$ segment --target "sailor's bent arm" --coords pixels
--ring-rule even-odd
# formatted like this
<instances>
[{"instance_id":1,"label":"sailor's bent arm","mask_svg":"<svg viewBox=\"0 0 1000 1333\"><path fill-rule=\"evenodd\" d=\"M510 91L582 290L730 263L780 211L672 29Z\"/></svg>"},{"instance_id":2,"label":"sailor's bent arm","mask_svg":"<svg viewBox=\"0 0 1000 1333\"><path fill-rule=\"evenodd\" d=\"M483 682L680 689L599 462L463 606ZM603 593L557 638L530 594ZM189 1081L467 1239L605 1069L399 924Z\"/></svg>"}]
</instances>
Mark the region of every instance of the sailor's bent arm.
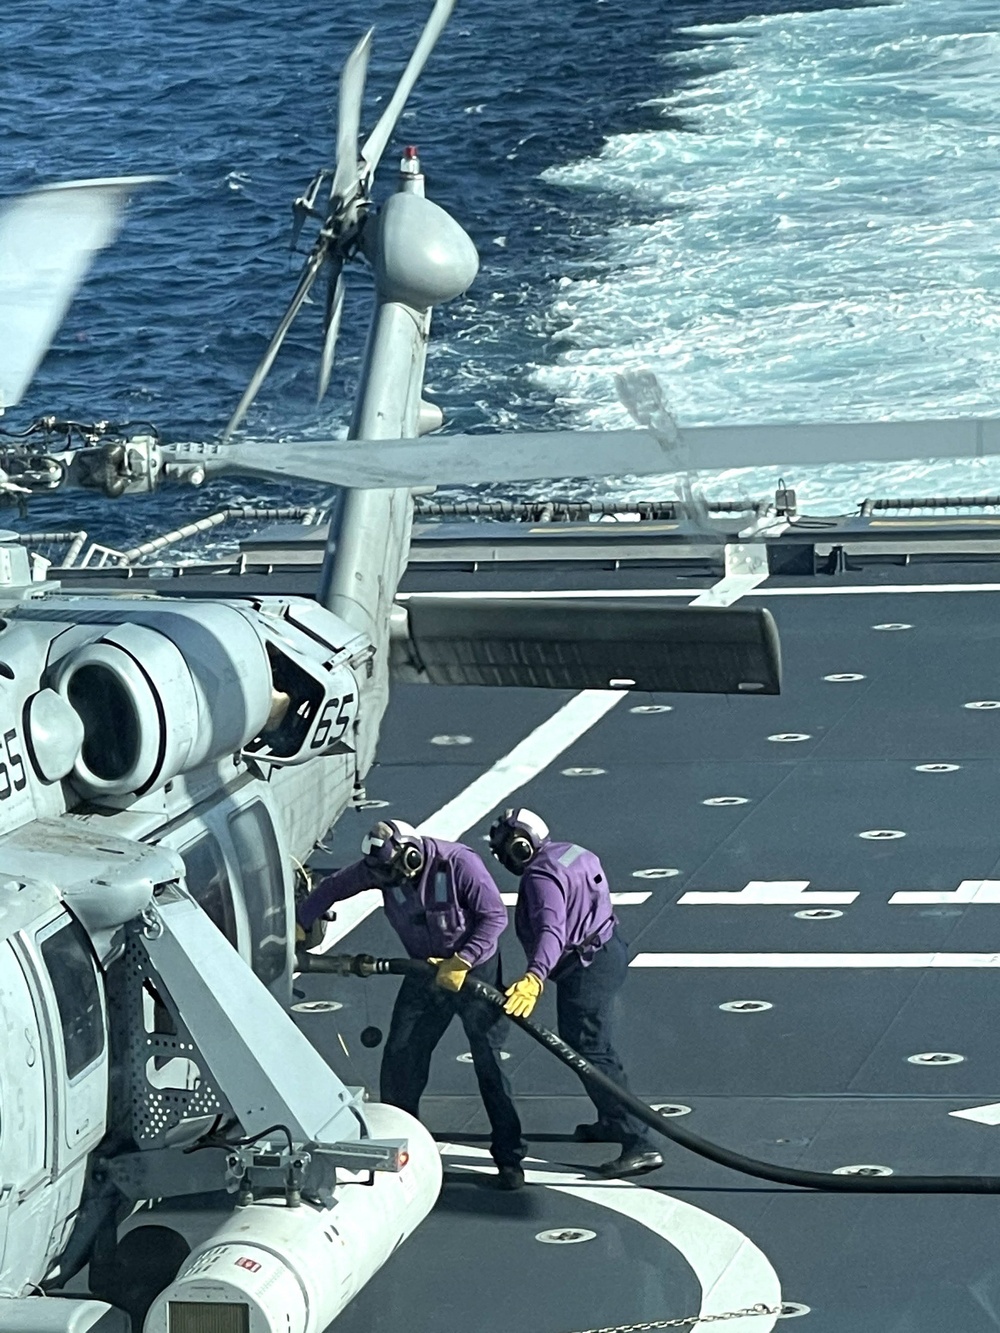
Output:
<instances>
[{"instance_id":1,"label":"sailor's bent arm","mask_svg":"<svg viewBox=\"0 0 1000 1333\"><path fill-rule=\"evenodd\" d=\"M459 956L474 967L494 954L500 937L507 925L507 912L497 887L485 866L478 868L459 863L455 868L455 887L458 904L464 911L471 928L469 936L459 951Z\"/></svg>"},{"instance_id":2,"label":"sailor's bent arm","mask_svg":"<svg viewBox=\"0 0 1000 1333\"><path fill-rule=\"evenodd\" d=\"M296 920L306 931L334 903L350 898L372 887L369 874L362 860L352 865L326 876L296 909Z\"/></svg>"},{"instance_id":3,"label":"sailor's bent arm","mask_svg":"<svg viewBox=\"0 0 1000 1333\"><path fill-rule=\"evenodd\" d=\"M567 934L564 894L558 883L547 875L532 875L529 869L523 877L520 891L526 910L532 938L532 948L526 950L528 959L526 971L543 982L555 967L565 951Z\"/></svg>"}]
</instances>

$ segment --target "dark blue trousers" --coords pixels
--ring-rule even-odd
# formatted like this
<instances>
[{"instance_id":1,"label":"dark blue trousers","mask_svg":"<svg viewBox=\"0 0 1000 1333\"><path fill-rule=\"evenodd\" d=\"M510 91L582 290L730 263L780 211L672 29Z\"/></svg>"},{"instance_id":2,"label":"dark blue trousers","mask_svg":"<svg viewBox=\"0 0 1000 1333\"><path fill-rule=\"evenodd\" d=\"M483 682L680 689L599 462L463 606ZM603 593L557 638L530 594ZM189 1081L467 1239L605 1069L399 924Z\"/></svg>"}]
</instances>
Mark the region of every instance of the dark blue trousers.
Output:
<instances>
[{"instance_id":1,"label":"dark blue trousers","mask_svg":"<svg viewBox=\"0 0 1000 1333\"><path fill-rule=\"evenodd\" d=\"M617 997L627 977L628 957L627 948L616 929L608 942L598 950L590 964L584 967L574 955L559 963L552 976L556 989L558 1035L605 1075L627 1091L628 1081L612 1040ZM599 1120L608 1126L610 1134L627 1151L650 1151L658 1148L648 1127L626 1111L612 1095L584 1082L585 1091L597 1109Z\"/></svg>"},{"instance_id":2,"label":"dark blue trousers","mask_svg":"<svg viewBox=\"0 0 1000 1333\"><path fill-rule=\"evenodd\" d=\"M381 1066L380 1091L381 1101L398 1107L419 1118L419 1102L428 1082L432 1053L457 1013L467 1035L480 1091L492 1131L491 1153L498 1166L517 1165L527 1152L508 1080L502 1069L500 1051L510 1025L502 1011L464 991L449 992L415 977L405 976L397 995ZM469 975L497 988L501 985L499 955L472 969Z\"/></svg>"}]
</instances>

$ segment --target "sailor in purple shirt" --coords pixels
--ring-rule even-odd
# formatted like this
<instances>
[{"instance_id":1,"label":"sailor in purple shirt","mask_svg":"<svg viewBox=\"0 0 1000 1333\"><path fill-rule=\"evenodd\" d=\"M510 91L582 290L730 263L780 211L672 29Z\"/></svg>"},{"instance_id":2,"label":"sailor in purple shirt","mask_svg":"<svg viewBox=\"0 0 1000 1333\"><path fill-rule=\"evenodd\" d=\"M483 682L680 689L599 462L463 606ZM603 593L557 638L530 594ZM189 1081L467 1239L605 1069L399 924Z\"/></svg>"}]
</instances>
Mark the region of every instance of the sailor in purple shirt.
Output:
<instances>
[{"instance_id":1,"label":"sailor in purple shirt","mask_svg":"<svg viewBox=\"0 0 1000 1333\"><path fill-rule=\"evenodd\" d=\"M526 974L507 989L506 1012L527 1018L548 980L555 984L558 1035L608 1077L627 1090L625 1071L611 1041L616 998L627 976L628 949L618 933L606 875L597 856L579 845L550 840L548 828L536 813L523 809L508 809L490 828L490 848L503 866L520 878L514 926L527 958ZM647 1126L626 1111L613 1095L583 1082L598 1112L598 1123L577 1126L576 1137L585 1141L619 1141L621 1155L597 1169L607 1176L633 1175L656 1169L664 1163Z\"/></svg>"},{"instance_id":2,"label":"sailor in purple shirt","mask_svg":"<svg viewBox=\"0 0 1000 1333\"><path fill-rule=\"evenodd\" d=\"M432 1052L457 1013L468 1036L474 1068L492 1130L492 1155L498 1167L498 1186L516 1190L525 1182L520 1163L527 1150L507 1078L500 1062L500 1050L509 1025L502 1012L461 988L468 974L495 987L502 984L498 940L507 923L507 913L496 885L479 855L463 845L423 836L402 820L379 822L362 843L363 859L324 878L297 909L297 921L304 941L306 931L334 904L373 887L381 888L385 913L410 957L424 959L438 965L433 985L418 977L404 977L396 998L381 1067L380 1099L418 1117L420 1099L428 1080Z\"/></svg>"}]
</instances>

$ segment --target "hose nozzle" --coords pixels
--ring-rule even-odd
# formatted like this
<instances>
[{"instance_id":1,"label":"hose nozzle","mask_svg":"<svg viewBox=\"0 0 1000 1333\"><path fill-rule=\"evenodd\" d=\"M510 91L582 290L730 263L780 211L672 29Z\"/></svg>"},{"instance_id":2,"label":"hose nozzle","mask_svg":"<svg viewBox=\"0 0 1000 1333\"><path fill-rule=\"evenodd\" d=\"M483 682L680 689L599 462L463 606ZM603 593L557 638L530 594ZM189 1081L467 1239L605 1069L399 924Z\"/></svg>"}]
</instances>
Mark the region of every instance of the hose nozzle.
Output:
<instances>
[{"instance_id":1,"label":"hose nozzle","mask_svg":"<svg viewBox=\"0 0 1000 1333\"><path fill-rule=\"evenodd\" d=\"M372 955L320 955L299 949L296 953L296 969L301 973L324 973L345 976L369 977L379 971L378 962Z\"/></svg>"}]
</instances>

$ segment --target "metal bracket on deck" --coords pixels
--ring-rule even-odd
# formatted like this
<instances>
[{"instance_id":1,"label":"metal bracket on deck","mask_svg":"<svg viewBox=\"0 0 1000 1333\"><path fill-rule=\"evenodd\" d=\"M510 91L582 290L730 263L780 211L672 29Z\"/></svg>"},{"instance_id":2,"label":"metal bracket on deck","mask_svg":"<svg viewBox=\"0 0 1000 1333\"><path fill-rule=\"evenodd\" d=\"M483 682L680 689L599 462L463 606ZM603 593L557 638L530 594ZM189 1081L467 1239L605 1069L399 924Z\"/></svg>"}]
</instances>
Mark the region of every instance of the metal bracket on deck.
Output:
<instances>
[{"instance_id":1,"label":"metal bracket on deck","mask_svg":"<svg viewBox=\"0 0 1000 1333\"><path fill-rule=\"evenodd\" d=\"M692 600L690 606L729 606L768 578L769 572L767 548L763 542L747 542L743 543L727 543L724 548L725 574L722 579Z\"/></svg>"}]
</instances>

